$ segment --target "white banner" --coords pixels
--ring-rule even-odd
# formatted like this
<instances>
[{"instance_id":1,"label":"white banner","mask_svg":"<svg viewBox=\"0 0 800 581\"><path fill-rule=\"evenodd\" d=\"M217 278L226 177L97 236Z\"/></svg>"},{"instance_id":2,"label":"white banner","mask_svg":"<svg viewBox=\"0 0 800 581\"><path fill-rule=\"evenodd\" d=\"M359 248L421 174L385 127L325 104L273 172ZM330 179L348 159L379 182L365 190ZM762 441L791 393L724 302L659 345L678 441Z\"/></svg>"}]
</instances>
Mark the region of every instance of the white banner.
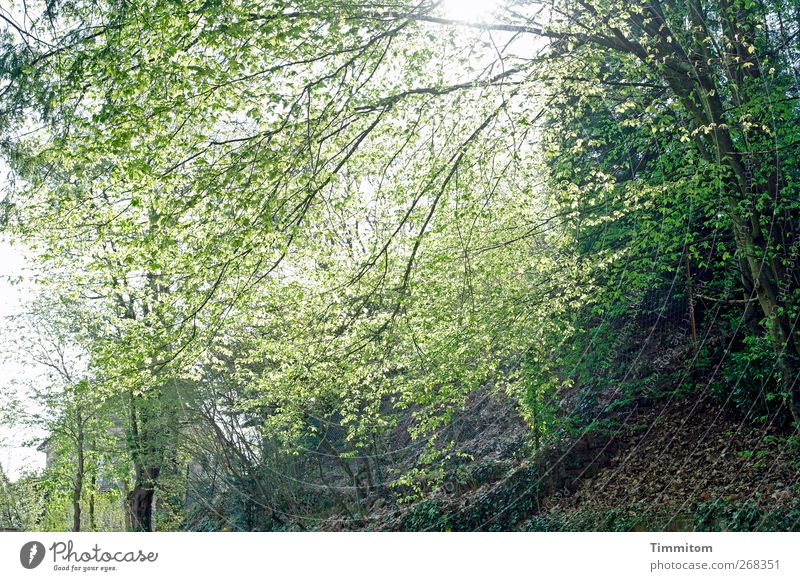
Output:
<instances>
[{"instance_id":1,"label":"white banner","mask_svg":"<svg viewBox=\"0 0 800 581\"><path fill-rule=\"evenodd\" d=\"M0 535L0 580L68 579L148 580L197 578L230 581L242 579L308 579L327 581L371 579L426 580L564 579L667 580L675 579L800 580L800 533L322 533L4 533Z\"/></svg>"}]
</instances>

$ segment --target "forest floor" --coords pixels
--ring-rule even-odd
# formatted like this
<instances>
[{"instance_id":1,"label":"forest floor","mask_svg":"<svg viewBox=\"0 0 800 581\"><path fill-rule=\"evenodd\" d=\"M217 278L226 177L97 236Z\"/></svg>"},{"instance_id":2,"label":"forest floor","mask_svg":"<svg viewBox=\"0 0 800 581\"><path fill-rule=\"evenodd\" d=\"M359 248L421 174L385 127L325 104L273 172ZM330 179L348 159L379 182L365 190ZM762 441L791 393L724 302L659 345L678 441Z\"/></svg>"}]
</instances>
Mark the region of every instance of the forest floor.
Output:
<instances>
[{"instance_id":1,"label":"forest floor","mask_svg":"<svg viewBox=\"0 0 800 581\"><path fill-rule=\"evenodd\" d=\"M686 400L666 402L632 412L618 439L619 450L610 457L608 465L591 478L580 478L573 492L552 495L543 502L542 514L555 519L560 517L580 519L582 515L596 514L616 515L639 510L644 513L661 515L660 526L671 530L690 529L705 525L714 527L714 511L728 507L743 508L755 519L776 509L797 507L800 464L797 446L789 443L789 433L772 425L754 425L735 413L724 409L708 397L700 396ZM634 529L647 528L647 520L633 524Z\"/></svg>"},{"instance_id":2,"label":"forest floor","mask_svg":"<svg viewBox=\"0 0 800 581\"><path fill-rule=\"evenodd\" d=\"M375 530L800 530L800 445L790 432L772 425L754 424L705 395L697 394L679 399L669 398L644 406L634 405L616 417L614 429L596 430L531 454L523 443L525 431L512 412L501 413L502 405L495 402L474 408L475 424L485 426L464 440L463 448L474 460L452 472L445 483L414 503L403 505L376 503L359 521L332 519L322 528Z\"/></svg>"}]
</instances>

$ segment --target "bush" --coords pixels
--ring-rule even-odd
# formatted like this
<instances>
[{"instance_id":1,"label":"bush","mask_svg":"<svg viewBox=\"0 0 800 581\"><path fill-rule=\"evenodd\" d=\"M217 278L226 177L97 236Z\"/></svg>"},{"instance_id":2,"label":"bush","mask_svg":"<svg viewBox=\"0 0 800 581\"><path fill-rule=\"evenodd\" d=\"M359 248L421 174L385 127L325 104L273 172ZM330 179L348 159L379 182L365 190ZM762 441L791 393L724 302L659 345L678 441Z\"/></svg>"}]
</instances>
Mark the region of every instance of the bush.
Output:
<instances>
[{"instance_id":1,"label":"bush","mask_svg":"<svg viewBox=\"0 0 800 581\"><path fill-rule=\"evenodd\" d=\"M788 423L790 416L784 401L783 392L780 380L780 367L768 337L747 336L743 339L741 349L729 353L720 372L719 379L711 384L710 391L720 401L737 409L754 421L761 422L774 418L781 423Z\"/></svg>"},{"instance_id":2,"label":"bush","mask_svg":"<svg viewBox=\"0 0 800 581\"><path fill-rule=\"evenodd\" d=\"M707 532L728 531L734 532L775 531L800 531L800 506L779 506L768 509L761 507L751 500L740 502L731 502L721 499L699 504L695 514L695 531Z\"/></svg>"}]
</instances>

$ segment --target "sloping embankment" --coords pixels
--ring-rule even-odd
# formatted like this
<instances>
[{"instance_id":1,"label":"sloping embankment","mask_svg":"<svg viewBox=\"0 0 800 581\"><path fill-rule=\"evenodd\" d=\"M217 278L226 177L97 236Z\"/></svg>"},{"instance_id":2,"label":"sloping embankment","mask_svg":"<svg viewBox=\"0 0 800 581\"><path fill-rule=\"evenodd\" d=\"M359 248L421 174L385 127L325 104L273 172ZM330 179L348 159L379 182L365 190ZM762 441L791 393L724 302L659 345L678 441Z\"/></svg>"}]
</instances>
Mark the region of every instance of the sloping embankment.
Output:
<instances>
[{"instance_id":1,"label":"sloping embankment","mask_svg":"<svg viewBox=\"0 0 800 581\"><path fill-rule=\"evenodd\" d=\"M633 409L619 418L618 430L592 432L539 453L532 459L509 458L484 460L477 458L467 477L459 478L410 506L383 506L371 511L364 520L325 527L387 530L800 530L800 444L797 437L771 426L752 425L703 396L675 402L661 402L644 409Z\"/></svg>"}]
</instances>

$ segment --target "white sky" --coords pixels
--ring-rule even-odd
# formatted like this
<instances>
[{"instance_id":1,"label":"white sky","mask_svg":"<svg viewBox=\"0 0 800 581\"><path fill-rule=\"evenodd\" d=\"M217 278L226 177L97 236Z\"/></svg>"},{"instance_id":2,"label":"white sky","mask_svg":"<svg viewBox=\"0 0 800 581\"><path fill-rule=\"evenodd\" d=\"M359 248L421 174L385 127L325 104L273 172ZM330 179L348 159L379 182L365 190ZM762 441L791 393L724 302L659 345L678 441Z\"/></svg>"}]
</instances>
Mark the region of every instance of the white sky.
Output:
<instances>
[{"instance_id":1,"label":"white sky","mask_svg":"<svg viewBox=\"0 0 800 581\"><path fill-rule=\"evenodd\" d=\"M460 20L473 21L483 20L490 16L491 12L497 8L498 0L444 0L442 7L443 11L448 17Z\"/></svg>"},{"instance_id":2,"label":"white sky","mask_svg":"<svg viewBox=\"0 0 800 581\"><path fill-rule=\"evenodd\" d=\"M13 358L6 358L7 348L3 341L4 329L7 317L19 313L25 298L30 292L30 284L11 285L9 277L24 276L27 262L21 248L13 246L5 239L0 238L0 394L12 390L24 399L25 383L37 375L40 370L22 364ZM23 470L30 469L38 469L44 466L45 457L43 453L36 451L35 447L26 447L22 445L25 440L41 435L17 426L5 426L0 423L0 465L10 480L15 481ZM7 174L7 167L0 160L0 192L4 191Z\"/></svg>"}]
</instances>

